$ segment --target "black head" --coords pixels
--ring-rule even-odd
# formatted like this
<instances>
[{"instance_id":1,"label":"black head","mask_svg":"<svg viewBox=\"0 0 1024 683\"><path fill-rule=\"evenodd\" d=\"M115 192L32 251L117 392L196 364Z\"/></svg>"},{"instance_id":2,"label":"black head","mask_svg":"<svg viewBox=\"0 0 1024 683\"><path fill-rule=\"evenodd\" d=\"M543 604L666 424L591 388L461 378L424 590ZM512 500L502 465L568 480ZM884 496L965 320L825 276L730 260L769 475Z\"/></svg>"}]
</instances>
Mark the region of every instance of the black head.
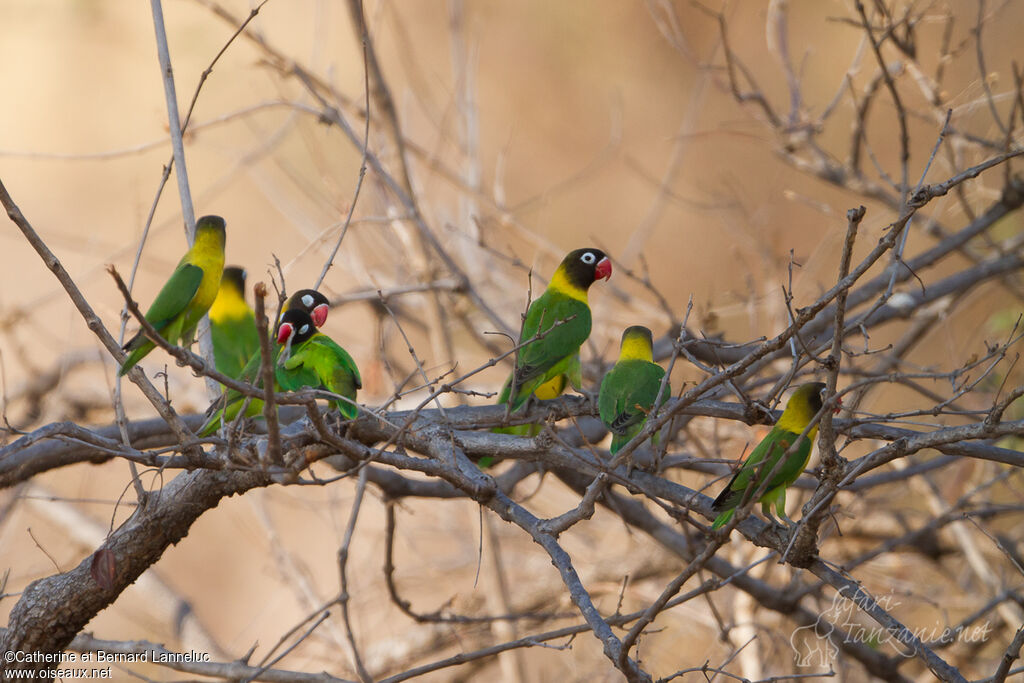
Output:
<instances>
[{"instance_id":1,"label":"black head","mask_svg":"<svg viewBox=\"0 0 1024 683\"><path fill-rule=\"evenodd\" d=\"M571 285L584 290L588 289L597 279L609 279L612 272L612 264L603 251L595 248L584 248L569 252L560 264L559 269Z\"/></svg>"},{"instance_id":2,"label":"black head","mask_svg":"<svg viewBox=\"0 0 1024 683\"><path fill-rule=\"evenodd\" d=\"M329 303L327 298L321 293L312 289L303 289L295 292L286 302L284 308L285 312L294 309L302 310L309 314L317 328L322 327L327 320L329 309Z\"/></svg>"},{"instance_id":3,"label":"black head","mask_svg":"<svg viewBox=\"0 0 1024 683\"><path fill-rule=\"evenodd\" d=\"M824 393L826 389L826 384L822 382L814 382L803 385L807 387L808 395L808 400L812 415L815 414L822 409L824 398Z\"/></svg>"},{"instance_id":4,"label":"black head","mask_svg":"<svg viewBox=\"0 0 1024 683\"><path fill-rule=\"evenodd\" d=\"M244 297L246 278L246 273L244 268L236 266L228 266L224 268L222 276L222 286L229 284L235 289Z\"/></svg>"},{"instance_id":5,"label":"black head","mask_svg":"<svg viewBox=\"0 0 1024 683\"><path fill-rule=\"evenodd\" d=\"M635 325L624 329L621 340L624 345L629 340L636 340L641 341L649 347L653 346L653 336L651 330L645 326Z\"/></svg>"},{"instance_id":6,"label":"black head","mask_svg":"<svg viewBox=\"0 0 1024 683\"><path fill-rule=\"evenodd\" d=\"M196 237L206 234L216 235L222 243L225 239L226 229L225 222L222 217L214 215L207 215L199 218L196 223Z\"/></svg>"},{"instance_id":7,"label":"black head","mask_svg":"<svg viewBox=\"0 0 1024 683\"><path fill-rule=\"evenodd\" d=\"M310 314L299 308L287 310L283 315L278 329L277 342L282 345L289 344L293 346L307 340L317 333L317 329Z\"/></svg>"}]
</instances>

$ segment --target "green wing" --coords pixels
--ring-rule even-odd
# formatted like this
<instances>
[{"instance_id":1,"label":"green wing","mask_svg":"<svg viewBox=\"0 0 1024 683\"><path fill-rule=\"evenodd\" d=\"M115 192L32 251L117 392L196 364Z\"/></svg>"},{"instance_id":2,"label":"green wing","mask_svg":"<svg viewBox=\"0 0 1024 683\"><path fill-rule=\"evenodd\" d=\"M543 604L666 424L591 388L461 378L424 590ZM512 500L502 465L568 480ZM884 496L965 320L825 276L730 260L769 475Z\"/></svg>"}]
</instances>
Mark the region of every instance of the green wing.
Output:
<instances>
[{"instance_id":1,"label":"green wing","mask_svg":"<svg viewBox=\"0 0 1024 683\"><path fill-rule=\"evenodd\" d=\"M197 266L182 262L177 267L161 290L145 315L146 320L170 343L177 344L181 335L185 314L189 304L199 288L203 275L203 270ZM122 347L130 352L119 370L119 377L125 374L156 346L141 331Z\"/></svg>"},{"instance_id":2,"label":"green wing","mask_svg":"<svg viewBox=\"0 0 1024 683\"><path fill-rule=\"evenodd\" d=\"M499 403L510 403L512 411L519 410L536 388L556 376L568 372L578 375L578 363L574 366L573 361L580 347L590 334L591 326L591 314L589 306L584 302L557 292L547 291L530 306L520 334L520 342L530 339L545 331L545 336L530 343L519 350L516 367L499 398ZM514 380L516 393L511 397L511 385ZM579 377L570 377L575 384ZM556 326L558 321L568 321Z\"/></svg>"},{"instance_id":3,"label":"green wing","mask_svg":"<svg viewBox=\"0 0 1024 683\"><path fill-rule=\"evenodd\" d=\"M347 351L327 336L322 334L313 339L314 343L324 346L328 351L329 362L321 375L329 378L327 385L330 391L354 400L358 390L362 388L362 382L360 374L355 362ZM349 408L355 408L349 404Z\"/></svg>"},{"instance_id":4,"label":"green wing","mask_svg":"<svg viewBox=\"0 0 1024 683\"><path fill-rule=\"evenodd\" d=\"M771 431L752 452L725 489L721 492L712 505L713 510L722 512L712 525L713 530L719 528L729 521L732 512L743 500L747 492L759 489L765 478L776 466L780 459L800 435L775 426ZM768 498L779 489L783 490L795 481L806 466L811 450L811 441L804 437L796 449L774 475L765 488L761 500Z\"/></svg>"},{"instance_id":5,"label":"green wing","mask_svg":"<svg viewBox=\"0 0 1024 683\"><path fill-rule=\"evenodd\" d=\"M312 343L313 337L300 344L292 346L291 352L287 360L277 366L276 379L281 389L285 391L297 391L304 388L323 388L318 368L323 362L323 354L320 347Z\"/></svg>"},{"instance_id":6,"label":"green wing","mask_svg":"<svg viewBox=\"0 0 1024 683\"><path fill-rule=\"evenodd\" d=\"M602 381L598 403L600 417L613 434L611 450L613 454L641 431L656 400L665 372L663 368L657 364L644 360L627 360L618 362ZM671 396L671 388L666 386L665 397Z\"/></svg>"},{"instance_id":7,"label":"green wing","mask_svg":"<svg viewBox=\"0 0 1024 683\"><path fill-rule=\"evenodd\" d=\"M353 359L342 347L325 335L318 333L297 348L293 348L291 356L277 372L278 383L283 390L293 391L306 387L322 389L354 401L358 390L362 387L361 377ZM358 414L358 408L349 401L335 400L330 402L347 419L354 419Z\"/></svg>"},{"instance_id":8,"label":"green wing","mask_svg":"<svg viewBox=\"0 0 1024 683\"><path fill-rule=\"evenodd\" d=\"M184 313L198 290L203 276L203 269L195 265L184 263L179 265L161 290L145 315L146 319L159 331L165 329L178 316ZM168 339L174 344L178 340Z\"/></svg>"}]
</instances>

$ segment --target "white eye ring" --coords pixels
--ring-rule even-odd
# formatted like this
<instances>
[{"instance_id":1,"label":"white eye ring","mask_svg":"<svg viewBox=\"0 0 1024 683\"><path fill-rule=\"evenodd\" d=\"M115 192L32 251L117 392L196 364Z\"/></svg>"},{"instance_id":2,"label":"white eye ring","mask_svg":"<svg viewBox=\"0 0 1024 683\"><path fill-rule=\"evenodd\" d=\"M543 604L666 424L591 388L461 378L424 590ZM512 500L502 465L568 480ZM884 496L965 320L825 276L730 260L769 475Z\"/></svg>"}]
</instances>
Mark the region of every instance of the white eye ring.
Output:
<instances>
[{"instance_id":1,"label":"white eye ring","mask_svg":"<svg viewBox=\"0 0 1024 683\"><path fill-rule=\"evenodd\" d=\"M312 307L314 300L312 296L307 294L303 296L301 300L303 305L308 308Z\"/></svg>"},{"instance_id":2,"label":"white eye ring","mask_svg":"<svg viewBox=\"0 0 1024 683\"><path fill-rule=\"evenodd\" d=\"M581 256L581 260L588 265L593 265L596 261L596 256L591 252L586 252Z\"/></svg>"},{"instance_id":3,"label":"white eye ring","mask_svg":"<svg viewBox=\"0 0 1024 683\"><path fill-rule=\"evenodd\" d=\"M299 334L303 335L307 333L309 329L309 325L308 324L304 324L299 330Z\"/></svg>"}]
</instances>

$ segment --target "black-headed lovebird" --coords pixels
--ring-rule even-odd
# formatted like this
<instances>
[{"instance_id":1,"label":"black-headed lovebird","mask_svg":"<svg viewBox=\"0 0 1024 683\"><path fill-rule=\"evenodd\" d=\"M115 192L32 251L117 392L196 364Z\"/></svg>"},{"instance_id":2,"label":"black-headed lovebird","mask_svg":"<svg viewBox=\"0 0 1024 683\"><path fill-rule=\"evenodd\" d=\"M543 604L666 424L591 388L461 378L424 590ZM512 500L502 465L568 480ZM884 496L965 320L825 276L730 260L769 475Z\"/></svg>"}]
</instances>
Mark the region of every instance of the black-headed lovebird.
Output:
<instances>
[{"instance_id":1,"label":"black-headed lovebird","mask_svg":"<svg viewBox=\"0 0 1024 683\"><path fill-rule=\"evenodd\" d=\"M295 292L286 302L282 310L282 314L294 308L302 309L309 314L318 330L326 323L329 312L329 301L321 292L311 289L303 289Z\"/></svg>"},{"instance_id":2,"label":"black-headed lovebird","mask_svg":"<svg viewBox=\"0 0 1024 683\"><path fill-rule=\"evenodd\" d=\"M146 313L145 318L170 344L187 345L192 343L197 325L202 317L209 309L217 295L224 265L225 223L221 216L202 216L197 222L193 246L186 252ZM129 353L118 373L122 377L154 348L154 344L141 331L122 348Z\"/></svg>"},{"instance_id":3,"label":"black-headed lovebird","mask_svg":"<svg viewBox=\"0 0 1024 683\"><path fill-rule=\"evenodd\" d=\"M209 314L216 370L232 378L237 378L245 365L253 355L258 353L259 342L254 313L245 300L245 290L246 274L243 268L235 266L224 267L219 290L217 296L209 310Z\"/></svg>"},{"instance_id":4,"label":"black-headed lovebird","mask_svg":"<svg viewBox=\"0 0 1024 683\"><path fill-rule=\"evenodd\" d=\"M225 395L214 402L207 410L208 419L198 432L199 436L207 436L216 431L224 418L228 421L234 420L245 405L244 417L253 417L262 414L263 401L252 397L246 400L246 396L234 390L228 390ZM329 310L328 300L323 294L311 289L304 289L296 292L286 300L280 319L272 331L277 337L286 314L293 310L305 313L314 322L314 329L326 322ZM258 348L234 377L234 378L262 388L262 378L260 374L261 357ZM283 346L289 340L283 337L280 345L273 346L271 359L276 370Z\"/></svg>"},{"instance_id":5,"label":"black-headed lovebird","mask_svg":"<svg viewBox=\"0 0 1024 683\"><path fill-rule=\"evenodd\" d=\"M610 451L613 455L641 431L658 397L665 371L661 366L653 362L653 340L651 330L642 326L632 326L625 329L622 336L618 361L602 380L598 402L600 418L613 434ZM671 388L666 381L661 401L671 396Z\"/></svg>"},{"instance_id":6,"label":"black-headed lovebird","mask_svg":"<svg viewBox=\"0 0 1024 683\"><path fill-rule=\"evenodd\" d=\"M579 350L590 334L592 321L588 300L588 290L596 280L610 278L612 271L611 262L603 252L595 248L576 249L566 255L556 270L543 294L530 305L523 323L518 343L524 345L518 351L515 368L503 387L498 400L498 404L508 404L512 413L522 407L538 388L554 380L551 386L564 387L564 381L557 379L564 374L576 389L581 389L581 374Z\"/></svg>"},{"instance_id":7,"label":"black-headed lovebird","mask_svg":"<svg viewBox=\"0 0 1024 683\"><path fill-rule=\"evenodd\" d=\"M327 298L318 291L310 289L304 289L296 292L285 301L280 318L271 331L272 337L276 337L282 319L288 311L295 309L304 311L310 316L317 328L321 327L326 321L330 310ZM247 358L240 370L235 374L224 373L236 379L250 383L257 382L260 366L260 356L257 337L257 347ZM275 347L273 359L276 364L280 347Z\"/></svg>"},{"instance_id":8,"label":"black-headed lovebird","mask_svg":"<svg viewBox=\"0 0 1024 683\"><path fill-rule=\"evenodd\" d=\"M284 346L276 375L281 390L295 391L305 388L322 389L342 397L328 402L346 419L353 419L359 414L355 401L357 392L362 386L360 374L354 361L348 353L328 336L318 331L312 318L301 309L292 309L284 314L279 327L278 342Z\"/></svg>"},{"instance_id":9,"label":"black-headed lovebird","mask_svg":"<svg viewBox=\"0 0 1024 683\"><path fill-rule=\"evenodd\" d=\"M737 507L761 488L770 474L771 478L764 487L760 500L763 513L774 523L770 507L775 506L776 512L787 522L794 524L785 514L786 490L799 476L807 465L818 426L814 426L798 444L796 440L822 407L825 384L819 381L800 385L790 397L782 414L772 429L754 449L726 487L713 502L712 509L720 513L713 522L712 529L717 529L728 523ZM776 471L776 467L782 457L796 443L795 448Z\"/></svg>"}]
</instances>

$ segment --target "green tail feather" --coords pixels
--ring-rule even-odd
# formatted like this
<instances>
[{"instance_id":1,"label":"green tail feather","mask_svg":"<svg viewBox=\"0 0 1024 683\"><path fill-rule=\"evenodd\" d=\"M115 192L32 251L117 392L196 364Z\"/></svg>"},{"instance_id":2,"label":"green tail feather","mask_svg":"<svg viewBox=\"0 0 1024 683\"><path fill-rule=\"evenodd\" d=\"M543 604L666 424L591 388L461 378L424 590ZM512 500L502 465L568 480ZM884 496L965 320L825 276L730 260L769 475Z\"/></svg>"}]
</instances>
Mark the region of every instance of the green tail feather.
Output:
<instances>
[{"instance_id":1,"label":"green tail feather","mask_svg":"<svg viewBox=\"0 0 1024 683\"><path fill-rule=\"evenodd\" d=\"M529 423L525 424L503 427L498 427L491 429L492 433L506 434L531 437L537 436L543 429L543 425Z\"/></svg>"},{"instance_id":2,"label":"green tail feather","mask_svg":"<svg viewBox=\"0 0 1024 683\"><path fill-rule=\"evenodd\" d=\"M118 372L118 377L123 376L129 372L139 361L155 348L155 344L147 338L140 345L132 349L121 366Z\"/></svg>"},{"instance_id":3,"label":"green tail feather","mask_svg":"<svg viewBox=\"0 0 1024 683\"><path fill-rule=\"evenodd\" d=\"M717 530L729 523L733 516L736 509L730 509L719 514L714 521L711 528L713 530Z\"/></svg>"},{"instance_id":4,"label":"green tail feather","mask_svg":"<svg viewBox=\"0 0 1024 683\"><path fill-rule=\"evenodd\" d=\"M616 454L617 452L642 431L646 423L642 423L635 428L630 430L626 434L622 435L613 434L609 450L612 455ZM651 446L657 446L660 434L660 429L651 438Z\"/></svg>"}]
</instances>

